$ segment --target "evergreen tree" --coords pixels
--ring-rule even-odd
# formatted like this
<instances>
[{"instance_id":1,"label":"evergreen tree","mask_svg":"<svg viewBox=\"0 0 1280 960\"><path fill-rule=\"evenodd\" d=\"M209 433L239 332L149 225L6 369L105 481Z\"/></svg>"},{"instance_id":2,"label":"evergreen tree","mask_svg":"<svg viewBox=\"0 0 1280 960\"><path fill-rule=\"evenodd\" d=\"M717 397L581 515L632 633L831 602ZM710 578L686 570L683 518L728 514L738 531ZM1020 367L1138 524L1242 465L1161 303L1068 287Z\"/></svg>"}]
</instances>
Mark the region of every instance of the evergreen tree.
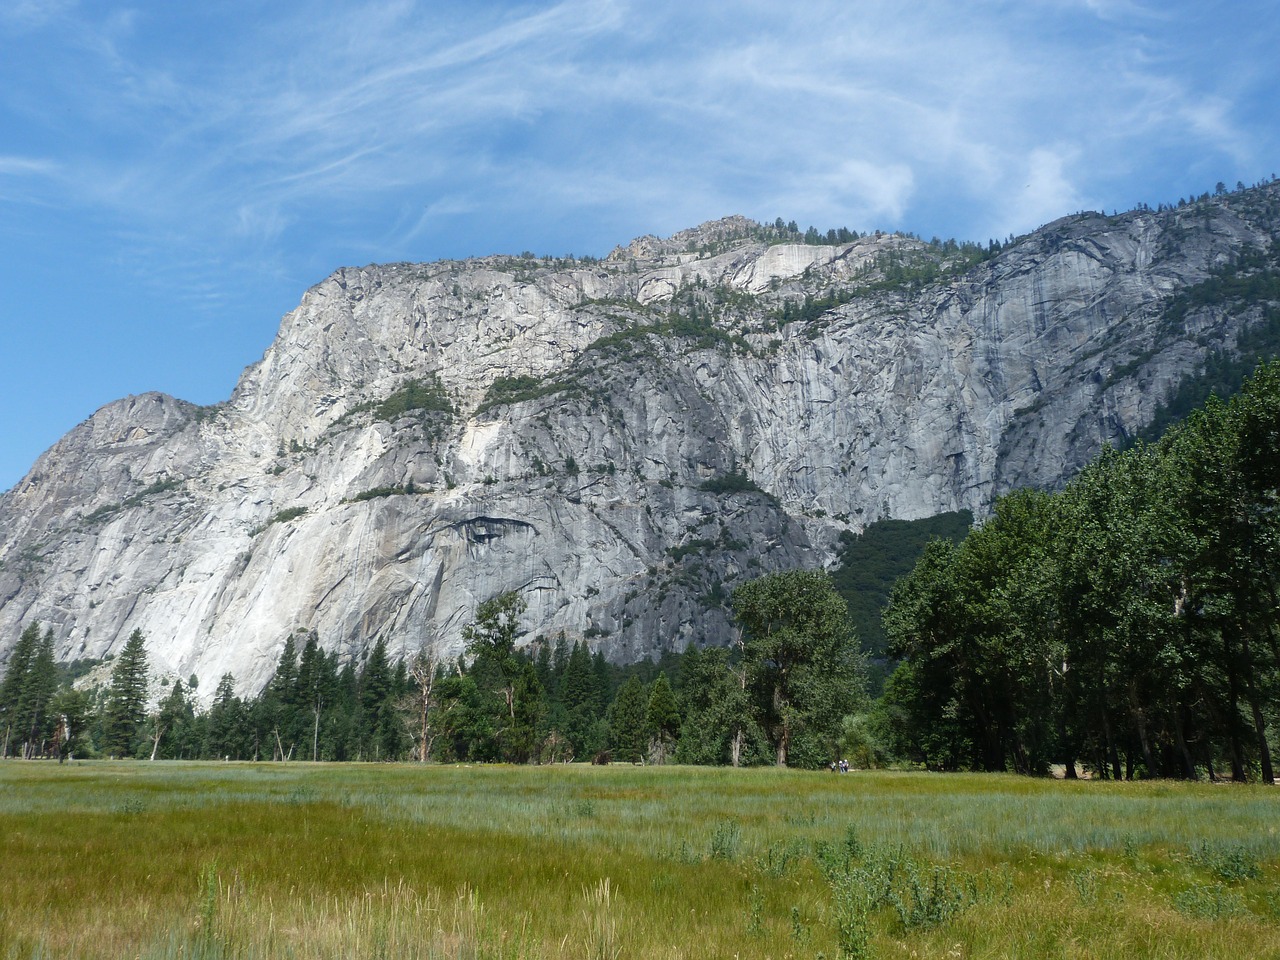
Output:
<instances>
[{"instance_id":1,"label":"evergreen tree","mask_svg":"<svg viewBox=\"0 0 1280 960\"><path fill-rule=\"evenodd\" d=\"M0 740L3 744L0 757L7 756L22 743L26 726L25 719L20 712L29 673L40 639L39 623L32 622L23 630L10 655L4 679L0 684Z\"/></svg>"},{"instance_id":2,"label":"evergreen tree","mask_svg":"<svg viewBox=\"0 0 1280 960\"><path fill-rule=\"evenodd\" d=\"M640 762L645 756L648 743L648 733L646 725L646 706L648 701L644 686L634 673L621 687L607 711L607 718L609 726L609 744L614 759L623 762Z\"/></svg>"},{"instance_id":3,"label":"evergreen tree","mask_svg":"<svg viewBox=\"0 0 1280 960\"><path fill-rule=\"evenodd\" d=\"M291 633L286 638L277 666L270 680L257 699L252 710L255 715L256 736L265 739L268 745L267 751L274 757L282 760L294 756L297 748L297 702L299 669L296 644Z\"/></svg>"},{"instance_id":4,"label":"evergreen tree","mask_svg":"<svg viewBox=\"0 0 1280 960\"><path fill-rule=\"evenodd\" d=\"M45 744L54 736L53 723L49 711L49 704L57 691L58 681L57 667L54 658L54 639L52 629L48 627L37 646L28 669L19 701L17 717L21 723L24 742L23 755L29 758L45 754Z\"/></svg>"},{"instance_id":5,"label":"evergreen tree","mask_svg":"<svg viewBox=\"0 0 1280 960\"><path fill-rule=\"evenodd\" d=\"M615 694L613 683L614 673L602 650L597 649L592 658L592 671L594 675L594 709L597 717L602 717L607 706Z\"/></svg>"},{"instance_id":6,"label":"evergreen tree","mask_svg":"<svg viewBox=\"0 0 1280 960\"><path fill-rule=\"evenodd\" d=\"M193 738L194 710L186 695L181 681L176 679L168 696L161 702L158 715L161 739L159 755L167 759L192 759L198 757L200 752L200 743Z\"/></svg>"},{"instance_id":7,"label":"evergreen tree","mask_svg":"<svg viewBox=\"0 0 1280 960\"><path fill-rule=\"evenodd\" d=\"M665 673L661 671L652 685L647 703L645 727L648 735L650 755L654 763L665 763L674 749L680 733L681 719L678 703Z\"/></svg>"},{"instance_id":8,"label":"evergreen tree","mask_svg":"<svg viewBox=\"0 0 1280 960\"><path fill-rule=\"evenodd\" d=\"M565 716L565 728L563 732L574 757L581 759L592 757L603 748L607 733L607 727L602 731L598 726L599 717L597 676L593 668L591 655L585 643L580 641L575 643L569 656L561 686L561 703Z\"/></svg>"},{"instance_id":9,"label":"evergreen tree","mask_svg":"<svg viewBox=\"0 0 1280 960\"><path fill-rule=\"evenodd\" d=\"M205 755L215 759L228 759L233 760L246 759L250 748L247 712L244 703L234 692L234 678L229 672L221 677L206 719L205 744Z\"/></svg>"},{"instance_id":10,"label":"evergreen tree","mask_svg":"<svg viewBox=\"0 0 1280 960\"><path fill-rule=\"evenodd\" d=\"M513 685L515 710L501 739L504 758L512 763L525 763L536 757L539 744L539 734L546 711L545 696L533 663L522 657L519 661L518 672Z\"/></svg>"},{"instance_id":11,"label":"evergreen tree","mask_svg":"<svg viewBox=\"0 0 1280 960\"><path fill-rule=\"evenodd\" d=\"M307 635L300 658L294 687L288 698L295 706L287 728L289 743L306 744L299 754L314 761L320 759L320 736L324 709L332 706L336 695L337 681L335 666L320 648L317 634L313 632Z\"/></svg>"},{"instance_id":12,"label":"evergreen tree","mask_svg":"<svg viewBox=\"0 0 1280 960\"><path fill-rule=\"evenodd\" d=\"M135 744L146 720L146 704L148 693L148 666L144 637L140 630L134 629L113 666L103 721L103 751L114 757L129 757L135 754Z\"/></svg>"},{"instance_id":13,"label":"evergreen tree","mask_svg":"<svg viewBox=\"0 0 1280 960\"><path fill-rule=\"evenodd\" d=\"M359 758L369 760L392 759L385 757L380 729L387 721L386 712L394 712L394 683L384 638L378 637L361 672L359 682L360 739Z\"/></svg>"}]
</instances>

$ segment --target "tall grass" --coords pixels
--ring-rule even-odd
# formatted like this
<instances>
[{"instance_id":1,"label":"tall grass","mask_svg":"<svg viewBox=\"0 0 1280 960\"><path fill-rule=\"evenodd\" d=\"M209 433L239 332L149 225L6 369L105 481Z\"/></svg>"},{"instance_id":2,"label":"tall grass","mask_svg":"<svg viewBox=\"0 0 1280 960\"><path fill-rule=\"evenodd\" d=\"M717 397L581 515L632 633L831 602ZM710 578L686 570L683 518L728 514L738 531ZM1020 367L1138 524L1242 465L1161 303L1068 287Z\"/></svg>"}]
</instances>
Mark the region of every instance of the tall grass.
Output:
<instances>
[{"instance_id":1,"label":"tall grass","mask_svg":"<svg viewBox=\"0 0 1280 960\"><path fill-rule=\"evenodd\" d=\"M1280 955L1280 795L1266 788L1198 784L1053 782L1001 776L871 773L846 776L791 771L616 767L470 767L102 762L70 765L0 762L0 958L510 957L531 958L874 956L1230 957Z\"/></svg>"}]
</instances>

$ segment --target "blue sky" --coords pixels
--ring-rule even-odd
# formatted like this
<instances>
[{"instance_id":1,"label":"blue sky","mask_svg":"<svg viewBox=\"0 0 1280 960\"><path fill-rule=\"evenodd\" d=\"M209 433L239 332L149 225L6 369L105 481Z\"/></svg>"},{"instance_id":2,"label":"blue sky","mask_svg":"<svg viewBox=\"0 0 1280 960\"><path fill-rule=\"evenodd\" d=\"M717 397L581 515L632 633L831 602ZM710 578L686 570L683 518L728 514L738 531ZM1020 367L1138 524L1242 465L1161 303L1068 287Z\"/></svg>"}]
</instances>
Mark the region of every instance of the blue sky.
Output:
<instances>
[{"instance_id":1,"label":"blue sky","mask_svg":"<svg viewBox=\"0 0 1280 960\"><path fill-rule=\"evenodd\" d=\"M643 233L663 235L730 213L830 227L898 229L979 241L1023 232L1075 209L1123 209L1270 177L1280 166L1280 21L1273 3L1166 0L919 0L826 0L479 2L322 2L4 0L0 15L0 315L5 360L0 385L0 490L12 486L62 433L112 399L155 388L201 404L226 399L243 367L257 360L303 291L339 266L512 252L600 254Z\"/></svg>"}]
</instances>

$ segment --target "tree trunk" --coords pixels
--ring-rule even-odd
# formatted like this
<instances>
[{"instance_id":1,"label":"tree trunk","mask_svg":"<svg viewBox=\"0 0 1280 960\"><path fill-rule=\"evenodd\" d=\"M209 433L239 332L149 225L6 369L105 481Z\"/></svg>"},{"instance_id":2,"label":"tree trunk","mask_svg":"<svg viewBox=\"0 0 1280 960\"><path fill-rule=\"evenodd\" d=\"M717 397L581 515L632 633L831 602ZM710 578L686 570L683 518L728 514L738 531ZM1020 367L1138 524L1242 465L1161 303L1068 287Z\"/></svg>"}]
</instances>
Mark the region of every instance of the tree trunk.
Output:
<instances>
[{"instance_id":1,"label":"tree trunk","mask_svg":"<svg viewBox=\"0 0 1280 960\"><path fill-rule=\"evenodd\" d=\"M1106 748L1114 780L1118 781L1122 779L1122 775L1118 750L1113 735L1107 711L1104 703L1101 712Z\"/></svg>"},{"instance_id":2,"label":"tree trunk","mask_svg":"<svg viewBox=\"0 0 1280 960\"><path fill-rule=\"evenodd\" d=\"M740 726L735 729L730 745L731 753L731 763L734 768L738 768L740 765L744 736L744 731Z\"/></svg>"},{"instance_id":3,"label":"tree trunk","mask_svg":"<svg viewBox=\"0 0 1280 960\"><path fill-rule=\"evenodd\" d=\"M1269 745L1266 735L1265 722L1258 695L1251 674L1246 672L1245 682L1246 694L1250 705L1258 746L1262 780L1266 785L1274 785L1275 781ZM1247 666L1250 661L1250 649L1247 634L1243 638L1242 652Z\"/></svg>"},{"instance_id":4,"label":"tree trunk","mask_svg":"<svg viewBox=\"0 0 1280 960\"><path fill-rule=\"evenodd\" d=\"M1136 691L1131 684L1129 691L1132 717L1137 731L1141 750L1148 777L1160 777L1160 770L1150 747L1145 715L1138 701Z\"/></svg>"},{"instance_id":5,"label":"tree trunk","mask_svg":"<svg viewBox=\"0 0 1280 960\"><path fill-rule=\"evenodd\" d=\"M1225 629L1223 633L1225 665L1228 672L1228 687L1227 720L1229 739L1229 753L1232 770L1232 779L1236 782L1243 782L1247 781L1240 734L1239 706L1240 694L1237 664Z\"/></svg>"},{"instance_id":6,"label":"tree trunk","mask_svg":"<svg viewBox=\"0 0 1280 960\"><path fill-rule=\"evenodd\" d=\"M1194 762L1185 739L1182 712L1181 708L1175 704L1173 708L1174 728L1176 746L1183 764L1184 774L1189 781L1198 779Z\"/></svg>"}]
</instances>

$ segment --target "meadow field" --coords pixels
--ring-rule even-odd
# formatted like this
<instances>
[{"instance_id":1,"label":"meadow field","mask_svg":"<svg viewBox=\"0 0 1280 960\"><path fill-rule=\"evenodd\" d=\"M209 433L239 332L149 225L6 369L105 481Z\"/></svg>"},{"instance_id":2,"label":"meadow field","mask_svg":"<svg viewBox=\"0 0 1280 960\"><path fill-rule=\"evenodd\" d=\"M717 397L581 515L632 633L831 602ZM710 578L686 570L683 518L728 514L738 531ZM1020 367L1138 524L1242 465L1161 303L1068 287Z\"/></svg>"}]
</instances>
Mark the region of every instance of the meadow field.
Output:
<instances>
[{"instance_id":1,"label":"meadow field","mask_svg":"<svg viewBox=\"0 0 1280 960\"><path fill-rule=\"evenodd\" d=\"M1263 787L1218 784L1066 782L1007 776L878 772L843 775L770 769L462 766L7 761L0 763L0 958L283 958L1115 957L1280 957L1280 792Z\"/></svg>"}]
</instances>

